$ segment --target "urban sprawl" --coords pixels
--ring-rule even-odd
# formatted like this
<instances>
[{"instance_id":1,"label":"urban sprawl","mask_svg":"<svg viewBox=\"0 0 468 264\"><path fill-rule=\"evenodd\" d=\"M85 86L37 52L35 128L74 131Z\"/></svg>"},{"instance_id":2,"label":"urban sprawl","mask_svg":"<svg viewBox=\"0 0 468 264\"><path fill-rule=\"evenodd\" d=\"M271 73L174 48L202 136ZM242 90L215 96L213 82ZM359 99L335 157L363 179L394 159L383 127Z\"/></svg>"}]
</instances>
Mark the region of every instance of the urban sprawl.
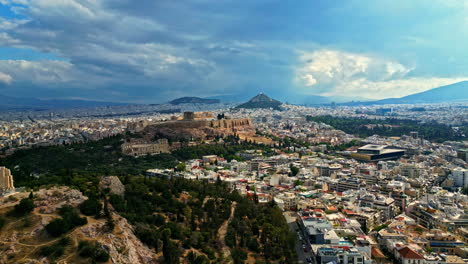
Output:
<instances>
[{"instance_id":1,"label":"urban sprawl","mask_svg":"<svg viewBox=\"0 0 468 264\"><path fill-rule=\"evenodd\" d=\"M20 149L94 141L120 134L134 135L140 133L151 136L140 136L122 143L122 152L137 159L142 156L169 153L185 145L223 144L229 136L238 140L271 146L272 153L256 149L240 150L232 160L218 155L209 155L185 161L176 169L151 169L146 171L146 177L181 177L193 180L221 181L227 183L230 188L261 203L275 203L282 209L291 229L297 236L297 253L300 261L319 264L332 263L390 263L417 264L468 263L468 142L463 140L438 142L425 138L418 130L395 136L383 136L375 134L365 137L349 134L324 123L314 121L314 117L327 116L365 120L410 120L423 124L435 123L448 125L455 130L468 123L468 107L452 104L369 106L340 106L314 107L282 105L283 111L268 109L233 109L231 105L217 104L205 108L188 104L180 106L123 106L68 112L13 112L0 115L0 155L6 157ZM0 167L0 192L7 193L14 191L10 170ZM169 137L175 131L189 131L190 136ZM378 126L373 122L363 126L369 131Z\"/></svg>"}]
</instances>

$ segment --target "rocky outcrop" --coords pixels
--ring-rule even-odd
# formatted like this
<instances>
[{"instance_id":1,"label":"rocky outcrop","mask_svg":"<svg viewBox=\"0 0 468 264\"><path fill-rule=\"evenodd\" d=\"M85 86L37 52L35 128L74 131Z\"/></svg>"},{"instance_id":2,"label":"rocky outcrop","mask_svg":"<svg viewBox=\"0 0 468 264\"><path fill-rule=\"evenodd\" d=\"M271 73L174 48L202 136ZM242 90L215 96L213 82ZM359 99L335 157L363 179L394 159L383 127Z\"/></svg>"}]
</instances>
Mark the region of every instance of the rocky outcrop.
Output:
<instances>
[{"instance_id":1,"label":"rocky outcrop","mask_svg":"<svg viewBox=\"0 0 468 264\"><path fill-rule=\"evenodd\" d=\"M107 233L100 237L100 242L103 244L108 246L112 264L113 263L121 264L132 263L159 263L158 258L154 252L146 246L134 235L132 226L128 223L126 219L115 214L112 214L114 220L116 224L115 231L112 233Z\"/></svg>"},{"instance_id":2,"label":"rocky outcrop","mask_svg":"<svg viewBox=\"0 0 468 264\"><path fill-rule=\"evenodd\" d=\"M108 189L110 190L110 193L116 194L122 196L124 195L125 191L125 187L117 176L106 176L102 177L99 184L99 188L103 190Z\"/></svg>"},{"instance_id":3,"label":"rocky outcrop","mask_svg":"<svg viewBox=\"0 0 468 264\"><path fill-rule=\"evenodd\" d=\"M65 205L76 207L88 198L80 192L66 187L54 187L50 189L43 189L33 193L36 207L30 216L31 222L30 226L24 227L15 222L5 224L0 233L0 263L18 263L19 259L23 263L51 263L47 258L37 258L37 251L40 247L53 244L56 240L46 234L45 227L49 222L58 217L57 209ZM69 259L80 258L76 255L78 242L83 240L100 242L108 250L110 257L110 263L124 264L129 263L160 263L158 256L138 239L133 232L133 227L109 205L109 210L115 226L113 231L109 232L106 226L106 218L87 217L88 223L71 231L67 235L72 241L67 250L65 255L56 260L56 263L70 263ZM118 194L122 194L124 190L122 183L114 175L102 178L102 184ZM14 195L17 201L28 196L28 193L19 193ZM0 203L9 207L0 209L11 210L15 203L4 203L0 197Z\"/></svg>"},{"instance_id":4,"label":"rocky outcrop","mask_svg":"<svg viewBox=\"0 0 468 264\"><path fill-rule=\"evenodd\" d=\"M76 207L88 198L81 193L81 192L75 189L71 189L67 187L53 187L49 189L42 189L34 194L35 196L35 204L36 206L35 211L44 214L52 214L56 212L58 208L62 207L64 205L68 205Z\"/></svg>"},{"instance_id":5,"label":"rocky outcrop","mask_svg":"<svg viewBox=\"0 0 468 264\"><path fill-rule=\"evenodd\" d=\"M255 134L255 129L251 120L246 118L242 119L233 119L211 120L187 120L163 122L147 126L142 132L149 138L151 138L157 135L172 139L189 138L199 138L203 139L212 136L222 136L220 137L231 135L238 133Z\"/></svg>"}]
</instances>

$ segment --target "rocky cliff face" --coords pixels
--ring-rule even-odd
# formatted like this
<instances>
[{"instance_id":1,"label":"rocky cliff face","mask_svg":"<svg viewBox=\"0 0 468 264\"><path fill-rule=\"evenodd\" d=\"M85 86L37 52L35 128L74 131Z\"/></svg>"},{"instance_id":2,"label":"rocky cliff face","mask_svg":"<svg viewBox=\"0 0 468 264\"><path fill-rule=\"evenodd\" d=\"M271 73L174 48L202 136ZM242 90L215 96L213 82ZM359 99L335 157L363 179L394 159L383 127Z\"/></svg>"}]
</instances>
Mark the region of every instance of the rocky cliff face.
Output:
<instances>
[{"instance_id":1,"label":"rocky cliff face","mask_svg":"<svg viewBox=\"0 0 468 264\"><path fill-rule=\"evenodd\" d=\"M57 209L65 205L76 207L88 198L80 192L66 187L54 187L50 189L43 189L35 193L34 203L36 207L29 217L19 220L12 217L6 217L7 221L0 233L0 263L51 263L48 259L40 256L39 249L43 246L51 246L57 239L49 236L44 228L49 222L58 217ZM58 263L85 263L89 260L78 257L77 248L79 241L96 241L105 246L109 253L111 263L158 263L158 256L134 235L132 226L109 205L111 216L115 224L115 229L111 232L106 231L106 218L97 219L87 216L88 223L71 231L66 235L73 241L65 250L65 254L54 262ZM8 197L0 198L0 215L4 215L23 198L27 197L29 193L19 193ZM118 193L120 188L115 189Z\"/></svg>"},{"instance_id":2,"label":"rocky cliff face","mask_svg":"<svg viewBox=\"0 0 468 264\"><path fill-rule=\"evenodd\" d=\"M124 195L125 191L125 187L117 176L106 176L102 177L99 184L99 188L103 190L108 189L109 189L110 193L116 194L122 196Z\"/></svg>"}]
</instances>

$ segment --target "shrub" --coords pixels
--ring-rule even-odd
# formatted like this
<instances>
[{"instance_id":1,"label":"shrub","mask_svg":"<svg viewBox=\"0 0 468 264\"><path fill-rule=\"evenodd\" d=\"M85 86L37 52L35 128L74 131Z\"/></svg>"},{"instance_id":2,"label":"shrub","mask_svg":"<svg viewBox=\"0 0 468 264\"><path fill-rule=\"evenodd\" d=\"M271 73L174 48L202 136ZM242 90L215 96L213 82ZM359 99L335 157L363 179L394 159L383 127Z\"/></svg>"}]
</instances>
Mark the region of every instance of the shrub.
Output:
<instances>
[{"instance_id":1,"label":"shrub","mask_svg":"<svg viewBox=\"0 0 468 264\"><path fill-rule=\"evenodd\" d=\"M67 237L63 237L56 243L50 246L45 246L41 247L39 251L40 255L54 259L58 258L63 255L66 246L70 243L70 239Z\"/></svg>"},{"instance_id":2,"label":"shrub","mask_svg":"<svg viewBox=\"0 0 468 264\"><path fill-rule=\"evenodd\" d=\"M33 211L34 207L35 207L33 201L30 199L28 198L24 198L26 199L22 199L19 204L15 205L13 210L13 214L18 217L26 215Z\"/></svg>"},{"instance_id":3,"label":"shrub","mask_svg":"<svg viewBox=\"0 0 468 264\"><path fill-rule=\"evenodd\" d=\"M125 211L126 207L124 198L120 196L115 194L111 194L109 198L109 200L112 205L116 211L121 212Z\"/></svg>"},{"instance_id":4,"label":"shrub","mask_svg":"<svg viewBox=\"0 0 468 264\"><path fill-rule=\"evenodd\" d=\"M76 209L70 206L64 206L59 209L59 214L63 217L60 219L55 219L45 226L46 231L53 236L59 236L66 233L70 230L77 226L81 226L87 224L87 218L81 218L78 213Z\"/></svg>"},{"instance_id":5,"label":"shrub","mask_svg":"<svg viewBox=\"0 0 468 264\"><path fill-rule=\"evenodd\" d=\"M86 258L91 258L92 262L107 262L109 259L109 253L103 248L102 244L98 243L99 242L80 241L78 248L78 252L81 257Z\"/></svg>"},{"instance_id":6,"label":"shrub","mask_svg":"<svg viewBox=\"0 0 468 264\"><path fill-rule=\"evenodd\" d=\"M236 248L231 251L233 260L235 264L239 264L244 263L247 258L247 254L244 250L237 248Z\"/></svg>"},{"instance_id":7,"label":"shrub","mask_svg":"<svg viewBox=\"0 0 468 264\"><path fill-rule=\"evenodd\" d=\"M90 197L89 199L84 201L80 206L80 211L85 215L91 216L94 215L99 215L102 209L102 205L100 201L94 197Z\"/></svg>"},{"instance_id":8,"label":"shrub","mask_svg":"<svg viewBox=\"0 0 468 264\"><path fill-rule=\"evenodd\" d=\"M383 229L387 228L389 226L385 224L381 224L383 225L380 225L374 228L373 231L378 232Z\"/></svg>"},{"instance_id":9,"label":"shrub","mask_svg":"<svg viewBox=\"0 0 468 264\"><path fill-rule=\"evenodd\" d=\"M4 226L6 222L5 218L1 217L0 218L0 229Z\"/></svg>"},{"instance_id":10,"label":"shrub","mask_svg":"<svg viewBox=\"0 0 468 264\"><path fill-rule=\"evenodd\" d=\"M67 232L70 228L70 226L68 222L63 219L55 219L45 226L46 231L51 235L57 237Z\"/></svg>"}]
</instances>

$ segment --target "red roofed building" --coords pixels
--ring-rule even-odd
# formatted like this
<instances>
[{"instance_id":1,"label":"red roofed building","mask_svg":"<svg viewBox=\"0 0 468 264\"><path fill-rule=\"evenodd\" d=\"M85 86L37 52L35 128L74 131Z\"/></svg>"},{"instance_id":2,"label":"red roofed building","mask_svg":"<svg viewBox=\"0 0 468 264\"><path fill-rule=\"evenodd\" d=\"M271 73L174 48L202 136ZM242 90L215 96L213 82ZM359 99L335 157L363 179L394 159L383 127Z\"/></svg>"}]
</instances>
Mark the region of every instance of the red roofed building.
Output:
<instances>
[{"instance_id":1,"label":"red roofed building","mask_svg":"<svg viewBox=\"0 0 468 264\"><path fill-rule=\"evenodd\" d=\"M372 257L374 260L374 262L381 263L381 262L385 262L386 257L379 248L373 247L371 249L371 253Z\"/></svg>"},{"instance_id":2,"label":"red roofed building","mask_svg":"<svg viewBox=\"0 0 468 264\"><path fill-rule=\"evenodd\" d=\"M351 210L343 209L342 212L347 215L355 215L356 213L355 212Z\"/></svg>"},{"instance_id":3,"label":"red roofed building","mask_svg":"<svg viewBox=\"0 0 468 264\"><path fill-rule=\"evenodd\" d=\"M414 250L406 246L396 251L396 258L400 260L402 264L421 264L425 263L425 260L423 256Z\"/></svg>"}]
</instances>

